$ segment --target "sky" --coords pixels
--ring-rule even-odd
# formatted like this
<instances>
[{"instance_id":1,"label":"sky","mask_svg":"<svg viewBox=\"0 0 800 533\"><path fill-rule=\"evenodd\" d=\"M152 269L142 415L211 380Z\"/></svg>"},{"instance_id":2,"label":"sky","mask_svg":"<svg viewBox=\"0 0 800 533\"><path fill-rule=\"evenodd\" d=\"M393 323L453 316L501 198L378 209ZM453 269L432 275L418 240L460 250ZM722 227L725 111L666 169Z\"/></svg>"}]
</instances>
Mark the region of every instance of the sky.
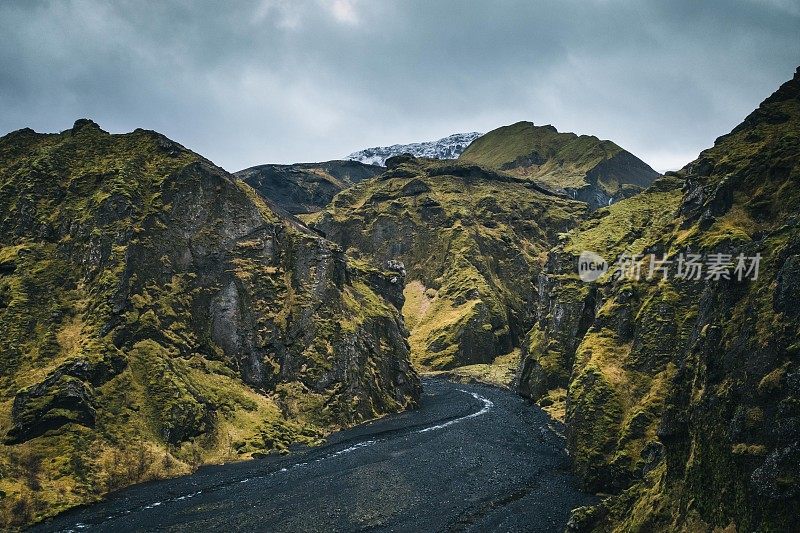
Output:
<instances>
[{"instance_id":1,"label":"sky","mask_svg":"<svg viewBox=\"0 0 800 533\"><path fill-rule=\"evenodd\" d=\"M456 132L485 131L522 120L615 141L660 171L680 168L739 122L782 83L791 78L800 61L800 0L649 0L457 1L431 0L252 0L237 2L208 1L4 0L0 5L0 135L27 126L44 133L67 130L78 117L91 118L107 131L120 134L140 127L156 130L233 172L257 164L331 160L367 147L438 139Z\"/></svg>"}]
</instances>

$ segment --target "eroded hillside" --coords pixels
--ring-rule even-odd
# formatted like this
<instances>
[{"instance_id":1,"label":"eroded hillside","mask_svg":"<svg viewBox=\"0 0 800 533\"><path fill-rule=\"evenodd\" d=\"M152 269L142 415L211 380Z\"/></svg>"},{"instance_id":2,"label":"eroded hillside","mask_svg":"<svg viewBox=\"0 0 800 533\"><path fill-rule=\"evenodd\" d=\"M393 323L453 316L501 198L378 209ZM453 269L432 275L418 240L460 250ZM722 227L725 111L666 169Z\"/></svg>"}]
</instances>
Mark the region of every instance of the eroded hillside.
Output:
<instances>
[{"instance_id":1,"label":"eroded hillside","mask_svg":"<svg viewBox=\"0 0 800 533\"><path fill-rule=\"evenodd\" d=\"M363 163L356 161L342 160L317 163L300 163L288 165L270 164L260 165L236 172L236 176L259 192L264 198L293 215L317 212L327 206L336 194L342 190L385 171L384 167Z\"/></svg>"},{"instance_id":2,"label":"eroded hillside","mask_svg":"<svg viewBox=\"0 0 800 533\"><path fill-rule=\"evenodd\" d=\"M323 239L295 221L275 215L252 189L211 163L158 134L140 129L125 135L109 135L91 121L81 120L70 130L52 136L21 129L0 139L0 384L0 506L5 525L28 523L134 482L186 472L200 464L284 450L293 443L316 443L330 430L413 405L421 392L417 376L410 366L406 333L398 307L402 305L402 281L397 274L350 261L337 245Z\"/></svg>"},{"instance_id":3,"label":"eroded hillside","mask_svg":"<svg viewBox=\"0 0 800 533\"><path fill-rule=\"evenodd\" d=\"M313 227L354 255L380 265L396 260L402 261L407 271L406 299L404 312L415 362L423 368L441 369L470 364L490 362L497 356L511 351L530 327L537 298L534 284L547 250L555 243L558 234L574 226L585 211L585 205L553 194L530 182L473 165L401 156L388 160L389 170L378 178L364 182L340 193L326 210L309 218Z\"/></svg>"},{"instance_id":4,"label":"eroded hillside","mask_svg":"<svg viewBox=\"0 0 800 533\"><path fill-rule=\"evenodd\" d=\"M797 214L800 203L800 71L729 134L681 171L658 181L643 194L597 211L549 254L547 268L539 277L540 304L537 323L525 340L519 389L548 407L565 399L568 442L577 471L589 489L617 495L592 508L582 509L572 519L572 528L625 531L730 529L739 531L792 530L800 497L800 371L798 365L800 323L795 302L800 298L800 233ZM577 259L582 251L598 252L612 264L612 271L591 284L577 278ZM679 275L680 263L691 255L727 262L726 276L707 270L697 277ZM624 256L641 266L641 277L613 276L613 264ZM672 262L649 276L652 257ZM757 276L751 269L755 256L760 258ZM744 257L747 269L736 271Z\"/></svg>"}]
</instances>

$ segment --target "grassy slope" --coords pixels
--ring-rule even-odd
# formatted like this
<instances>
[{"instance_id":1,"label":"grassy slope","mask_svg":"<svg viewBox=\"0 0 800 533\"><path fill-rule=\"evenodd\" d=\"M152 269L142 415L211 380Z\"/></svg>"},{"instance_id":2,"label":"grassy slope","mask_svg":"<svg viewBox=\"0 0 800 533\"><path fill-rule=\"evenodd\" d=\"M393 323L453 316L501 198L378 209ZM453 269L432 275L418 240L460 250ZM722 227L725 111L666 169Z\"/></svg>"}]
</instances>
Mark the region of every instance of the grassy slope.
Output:
<instances>
[{"instance_id":1,"label":"grassy slope","mask_svg":"<svg viewBox=\"0 0 800 533\"><path fill-rule=\"evenodd\" d=\"M558 274L575 268L570 258L586 248L599 252L611 261L622 252L667 254L674 259L680 251L761 254L763 258L757 282L614 281L607 275L596 286L595 312L589 331L580 334L574 356L567 358L568 347L545 322L532 330L527 358L535 378L559 373L564 363L568 384L566 418L570 428L568 437L578 473L589 487L606 492L624 492L597 507L576 512L575 524L614 531L699 530L732 526L739 530L785 530L791 527L798 496L797 443L798 391L792 380L798 375L797 344L800 322L788 299L798 292L798 259L800 251L797 210L800 205L800 142L800 79L796 76L730 134L721 138L677 176L657 183L650 191L601 211L573 232L551 256L556 267L551 269L556 303L563 309L580 309L588 293L563 289L584 285L571 276Z\"/></svg>"},{"instance_id":2,"label":"grassy slope","mask_svg":"<svg viewBox=\"0 0 800 533\"><path fill-rule=\"evenodd\" d=\"M511 350L530 321L531 307L535 297L533 284L546 251L558 233L571 227L584 211L580 204L541 194L501 175L461 164L416 160L402 165L379 178L364 182L339 194L325 211L309 219L314 226L350 251L378 263L393 259L403 260L408 273L403 313L411 333L412 358L423 369L440 369L488 361Z\"/></svg>"},{"instance_id":3,"label":"grassy slope","mask_svg":"<svg viewBox=\"0 0 800 533\"><path fill-rule=\"evenodd\" d=\"M623 153L628 154L615 143L592 136L560 133L552 126L536 126L530 122L520 122L498 128L478 138L462 153L459 160L504 170L516 175L534 180L554 189L576 190L585 186L593 179L588 176L602 164ZM627 196L636 191L627 189L625 184L648 185L657 174L644 164L631 156L627 164L636 169L630 175L630 169L625 168L600 177L599 187L611 196Z\"/></svg>"},{"instance_id":4,"label":"grassy slope","mask_svg":"<svg viewBox=\"0 0 800 533\"><path fill-rule=\"evenodd\" d=\"M246 185L238 185L206 161L156 133L140 130L124 135L110 135L87 122L59 135L41 135L25 129L0 139L0 207L3 218L0 245L0 434L10 436L0 448L0 522L6 525L29 523L134 482L189 472L199 464L245 458L253 454L286 450L291 443L317 444L328 430L399 404L391 397L382 402L322 389L310 390L315 376L333 365L346 344L357 362L361 352L352 343L368 328L383 343L375 321L395 322L397 312L362 281L344 286L326 307L331 315L317 314L316 342L304 348L300 378L275 382L267 388L245 384L236 358L210 339L208 324L197 323L205 292L218 281L206 278L208 271L178 267L170 254L181 250L181 241L166 236L217 205L236 206L241 223L277 229L289 241L314 249L320 241L285 225ZM291 272L285 258L271 264L263 259L264 242L256 235L231 243L214 228L236 227L218 218L192 237L198 262L206 246L231 255L228 271L251 299L268 338L295 320L297 305L315 301L299 272ZM55 382L23 407L23 416L38 418L44 435L12 439L12 406L21 391L33 391L48 380ZM380 384L381 353L379 348L365 363L364 379ZM84 400L68 400L70 387L84 392ZM77 362L89 369L87 378L80 370L66 370ZM192 191L202 196L199 204L190 204ZM352 279L360 276L353 265Z\"/></svg>"},{"instance_id":5,"label":"grassy slope","mask_svg":"<svg viewBox=\"0 0 800 533\"><path fill-rule=\"evenodd\" d=\"M508 389L513 388L520 359L520 350L516 349L509 353L498 356L489 363L480 363L458 367L447 371L431 371L426 375L443 377L461 383L480 383Z\"/></svg>"},{"instance_id":6,"label":"grassy slope","mask_svg":"<svg viewBox=\"0 0 800 533\"><path fill-rule=\"evenodd\" d=\"M592 136L578 136L572 133L559 133L551 126L536 126L532 123L523 121L493 130L475 140L462 154L459 159L468 162L484 165L491 168L502 168L526 176L539 178L549 185L561 188L581 186L586 173L602 161L623 150L611 141L602 141ZM543 160L539 163L527 160L532 153Z\"/></svg>"}]
</instances>

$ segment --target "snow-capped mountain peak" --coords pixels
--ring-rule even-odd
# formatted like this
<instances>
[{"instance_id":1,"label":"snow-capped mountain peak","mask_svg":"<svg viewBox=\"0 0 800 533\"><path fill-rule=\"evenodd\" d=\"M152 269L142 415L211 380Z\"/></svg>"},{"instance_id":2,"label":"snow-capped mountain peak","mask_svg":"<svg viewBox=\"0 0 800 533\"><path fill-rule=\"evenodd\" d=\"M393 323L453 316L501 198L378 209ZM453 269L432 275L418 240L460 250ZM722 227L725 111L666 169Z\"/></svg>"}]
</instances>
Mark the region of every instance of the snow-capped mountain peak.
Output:
<instances>
[{"instance_id":1,"label":"snow-capped mountain peak","mask_svg":"<svg viewBox=\"0 0 800 533\"><path fill-rule=\"evenodd\" d=\"M385 166L386 158L405 153L409 153L415 156L440 159L456 159L466 149L468 145L483 134L476 132L459 133L434 141L406 144L398 144L386 147L373 147L352 153L345 158L364 163Z\"/></svg>"}]
</instances>

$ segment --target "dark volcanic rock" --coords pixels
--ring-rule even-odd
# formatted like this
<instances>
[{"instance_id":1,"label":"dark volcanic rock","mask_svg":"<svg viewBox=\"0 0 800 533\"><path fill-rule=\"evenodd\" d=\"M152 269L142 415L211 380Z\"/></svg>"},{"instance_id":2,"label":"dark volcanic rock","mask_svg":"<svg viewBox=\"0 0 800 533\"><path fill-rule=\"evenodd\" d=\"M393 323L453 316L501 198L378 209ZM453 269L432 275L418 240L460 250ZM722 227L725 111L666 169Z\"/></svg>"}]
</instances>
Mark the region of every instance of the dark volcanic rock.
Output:
<instances>
[{"instance_id":1,"label":"dark volcanic rock","mask_svg":"<svg viewBox=\"0 0 800 533\"><path fill-rule=\"evenodd\" d=\"M237 172L235 175L257 190L260 194L291 214L313 213L325 207L339 191L382 173L386 169L376 165L369 165L355 161L344 160L319 163L302 163L287 165L270 164L253 167Z\"/></svg>"},{"instance_id":2,"label":"dark volcanic rock","mask_svg":"<svg viewBox=\"0 0 800 533\"><path fill-rule=\"evenodd\" d=\"M96 415L94 387L100 386L124 370L127 363L125 359L114 354L107 354L102 359L94 361L79 359L61 366L41 382L20 391L15 396L11 413L13 424L5 439L8 444L16 444L41 435L50 430L56 429L67 423L76 423L91 427L94 425Z\"/></svg>"},{"instance_id":3,"label":"dark volcanic rock","mask_svg":"<svg viewBox=\"0 0 800 533\"><path fill-rule=\"evenodd\" d=\"M94 397L91 388L79 379L64 374L60 374L30 388L20 391L15 397L11 413L14 425L7 433L6 444L16 444L38 436L51 429L55 429L67 423L73 422L91 427L94 425L96 413Z\"/></svg>"}]
</instances>

